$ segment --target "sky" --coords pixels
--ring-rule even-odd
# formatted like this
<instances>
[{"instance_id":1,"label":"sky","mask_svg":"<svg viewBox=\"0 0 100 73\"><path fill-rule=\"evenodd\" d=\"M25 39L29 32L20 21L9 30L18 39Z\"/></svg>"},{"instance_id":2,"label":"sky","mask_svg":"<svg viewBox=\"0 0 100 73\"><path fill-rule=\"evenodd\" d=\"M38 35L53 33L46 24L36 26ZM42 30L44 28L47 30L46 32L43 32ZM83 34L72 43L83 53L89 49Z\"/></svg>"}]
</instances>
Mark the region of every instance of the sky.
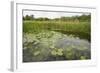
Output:
<instances>
[{"instance_id":1,"label":"sky","mask_svg":"<svg viewBox=\"0 0 100 73\"><path fill-rule=\"evenodd\" d=\"M51 19L55 18L59 18L64 16L65 17L78 16L84 15L82 14L88 15L90 13L79 13L65 12L53 12L39 11L30 11L26 10L28 11L23 11L23 16L30 15L34 15L35 18L44 17L51 18Z\"/></svg>"}]
</instances>

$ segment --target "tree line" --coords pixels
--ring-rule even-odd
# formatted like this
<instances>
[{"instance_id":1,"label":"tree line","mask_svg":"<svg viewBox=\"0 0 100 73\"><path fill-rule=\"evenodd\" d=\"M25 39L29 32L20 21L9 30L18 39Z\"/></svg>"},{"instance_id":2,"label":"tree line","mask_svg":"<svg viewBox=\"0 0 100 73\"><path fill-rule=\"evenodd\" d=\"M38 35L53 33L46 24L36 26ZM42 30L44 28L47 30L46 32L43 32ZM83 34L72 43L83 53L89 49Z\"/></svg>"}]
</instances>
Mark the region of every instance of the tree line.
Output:
<instances>
[{"instance_id":1,"label":"tree line","mask_svg":"<svg viewBox=\"0 0 100 73\"><path fill-rule=\"evenodd\" d=\"M48 21L52 20L56 21L60 20L58 21L91 21L91 15L84 15L84 14L80 16L75 16L69 17L63 16L59 18L49 19L51 18L43 17L35 18L34 15L29 15L23 16L23 20L29 20L42 21Z\"/></svg>"}]
</instances>

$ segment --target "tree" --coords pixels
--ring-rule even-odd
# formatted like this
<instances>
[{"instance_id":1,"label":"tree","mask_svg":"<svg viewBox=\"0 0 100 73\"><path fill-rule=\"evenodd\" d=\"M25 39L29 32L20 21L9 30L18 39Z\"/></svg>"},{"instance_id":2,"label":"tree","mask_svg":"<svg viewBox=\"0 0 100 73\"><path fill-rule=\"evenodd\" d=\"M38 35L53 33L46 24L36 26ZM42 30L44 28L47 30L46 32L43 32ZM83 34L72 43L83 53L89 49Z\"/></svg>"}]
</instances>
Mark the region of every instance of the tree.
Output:
<instances>
[{"instance_id":1,"label":"tree","mask_svg":"<svg viewBox=\"0 0 100 73\"><path fill-rule=\"evenodd\" d=\"M33 20L34 19L34 15L29 15L31 16L27 15L25 16L23 16L23 20Z\"/></svg>"}]
</instances>

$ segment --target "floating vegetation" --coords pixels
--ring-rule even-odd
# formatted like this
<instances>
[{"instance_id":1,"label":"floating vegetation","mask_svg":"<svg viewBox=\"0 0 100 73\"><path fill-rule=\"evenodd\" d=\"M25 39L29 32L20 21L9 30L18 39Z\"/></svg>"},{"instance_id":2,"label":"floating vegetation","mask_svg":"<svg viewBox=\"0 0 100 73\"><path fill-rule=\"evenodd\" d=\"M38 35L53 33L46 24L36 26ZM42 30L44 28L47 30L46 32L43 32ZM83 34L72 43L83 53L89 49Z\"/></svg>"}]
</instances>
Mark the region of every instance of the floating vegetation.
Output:
<instances>
[{"instance_id":1,"label":"floating vegetation","mask_svg":"<svg viewBox=\"0 0 100 73\"><path fill-rule=\"evenodd\" d=\"M78 38L80 37L76 37L73 35L66 35L59 32L51 31L40 31L42 32L34 33L24 33L23 36L23 61L26 62L31 62L44 61L48 61L63 60L82 60L91 59L91 55L90 44L87 40L83 39Z\"/></svg>"}]
</instances>

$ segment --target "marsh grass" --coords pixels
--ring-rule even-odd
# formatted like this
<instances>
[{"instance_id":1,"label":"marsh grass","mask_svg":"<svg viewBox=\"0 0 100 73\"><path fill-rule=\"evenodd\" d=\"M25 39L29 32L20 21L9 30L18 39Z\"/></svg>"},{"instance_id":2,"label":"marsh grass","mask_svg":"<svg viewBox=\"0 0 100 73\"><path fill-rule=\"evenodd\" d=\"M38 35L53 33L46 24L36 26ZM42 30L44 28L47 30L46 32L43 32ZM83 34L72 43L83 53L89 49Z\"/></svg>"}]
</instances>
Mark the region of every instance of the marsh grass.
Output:
<instances>
[{"instance_id":1,"label":"marsh grass","mask_svg":"<svg viewBox=\"0 0 100 73\"><path fill-rule=\"evenodd\" d=\"M86 40L91 41L90 36L91 36L90 32L91 34L91 27L90 22L73 22L69 21L71 22L66 21L68 22L60 21L24 21L23 24L23 32L28 33L34 33L32 32L36 33L44 30L48 30L52 31L50 30L59 32L69 35L67 34L72 34L79 37L83 39L88 39Z\"/></svg>"}]
</instances>

